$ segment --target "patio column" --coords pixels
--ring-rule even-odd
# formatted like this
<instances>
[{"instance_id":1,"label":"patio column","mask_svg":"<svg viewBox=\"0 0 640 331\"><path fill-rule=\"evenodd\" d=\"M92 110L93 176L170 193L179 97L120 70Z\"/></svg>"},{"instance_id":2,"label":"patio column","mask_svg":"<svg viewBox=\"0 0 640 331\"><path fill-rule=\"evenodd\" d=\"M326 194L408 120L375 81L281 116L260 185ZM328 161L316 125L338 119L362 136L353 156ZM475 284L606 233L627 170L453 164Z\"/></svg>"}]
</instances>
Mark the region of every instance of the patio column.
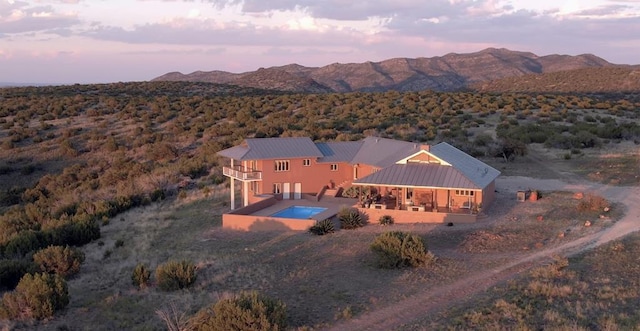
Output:
<instances>
[{"instance_id":1,"label":"patio column","mask_svg":"<svg viewBox=\"0 0 640 331\"><path fill-rule=\"evenodd\" d=\"M235 181L233 176L231 176L230 179L230 206L231 210L234 210L235 208ZM234 167L234 159L231 159L231 163L230 165L232 170Z\"/></svg>"},{"instance_id":2,"label":"patio column","mask_svg":"<svg viewBox=\"0 0 640 331\"><path fill-rule=\"evenodd\" d=\"M249 194L248 183L247 181L243 181L243 189L242 187L243 195L243 206L245 206L245 207L249 204L248 197ZM246 172L248 171L247 162L248 161L243 161L244 171Z\"/></svg>"}]
</instances>

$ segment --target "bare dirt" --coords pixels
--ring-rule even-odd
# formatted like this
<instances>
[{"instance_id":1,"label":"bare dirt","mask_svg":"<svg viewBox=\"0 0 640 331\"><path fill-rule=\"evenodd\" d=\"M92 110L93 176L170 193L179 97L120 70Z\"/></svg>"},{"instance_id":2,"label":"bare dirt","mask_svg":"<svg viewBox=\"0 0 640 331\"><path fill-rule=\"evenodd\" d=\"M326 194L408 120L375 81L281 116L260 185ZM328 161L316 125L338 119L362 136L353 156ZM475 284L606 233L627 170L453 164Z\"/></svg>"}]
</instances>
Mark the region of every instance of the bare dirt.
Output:
<instances>
[{"instance_id":1,"label":"bare dirt","mask_svg":"<svg viewBox=\"0 0 640 331\"><path fill-rule=\"evenodd\" d=\"M568 181L560 179L539 179L518 176L500 177L497 182L497 187L502 193L513 194L519 190L535 189L549 191L568 191L588 193L601 196L611 201L616 201L624 205L626 212L625 216L609 227L591 234L548 249L534 251L524 256L520 254L514 255L512 259L506 259L502 265L488 269L479 270L451 284L435 289L425 290L395 304L371 311L352 319L334 325L327 330L392 330L426 315L436 313L454 305L463 302L493 286L515 277L525 271L548 262L558 255L572 255L622 237L640 229L640 187L611 186L584 181L572 175Z\"/></svg>"}]
</instances>

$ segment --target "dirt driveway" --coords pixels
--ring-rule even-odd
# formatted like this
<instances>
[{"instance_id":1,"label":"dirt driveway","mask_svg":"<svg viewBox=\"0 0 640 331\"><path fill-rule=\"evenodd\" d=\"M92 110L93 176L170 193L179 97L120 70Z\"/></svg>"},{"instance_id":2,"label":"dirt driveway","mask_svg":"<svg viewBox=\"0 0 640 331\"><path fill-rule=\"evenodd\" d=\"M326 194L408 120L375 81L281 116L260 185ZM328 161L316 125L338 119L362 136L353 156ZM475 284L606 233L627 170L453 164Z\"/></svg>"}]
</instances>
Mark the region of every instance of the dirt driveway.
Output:
<instances>
[{"instance_id":1,"label":"dirt driveway","mask_svg":"<svg viewBox=\"0 0 640 331\"><path fill-rule=\"evenodd\" d=\"M559 246L535 252L515 260L506 262L502 265L488 270L479 270L458 281L446 286L418 293L400 302L334 325L328 330L390 330L411 322L425 315L432 314L458 303L469 299L475 294L480 293L491 287L514 277L523 272L548 261L555 255L572 255L622 237L633 232L640 230L640 187L609 186L590 182L578 181L574 178L569 179L570 183L556 179L538 179L517 176L498 178L496 186L501 192L514 195L517 190L535 189L546 191L571 191L595 194L624 205L626 209L625 216L611 226L593 234L571 241Z\"/></svg>"}]
</instances>

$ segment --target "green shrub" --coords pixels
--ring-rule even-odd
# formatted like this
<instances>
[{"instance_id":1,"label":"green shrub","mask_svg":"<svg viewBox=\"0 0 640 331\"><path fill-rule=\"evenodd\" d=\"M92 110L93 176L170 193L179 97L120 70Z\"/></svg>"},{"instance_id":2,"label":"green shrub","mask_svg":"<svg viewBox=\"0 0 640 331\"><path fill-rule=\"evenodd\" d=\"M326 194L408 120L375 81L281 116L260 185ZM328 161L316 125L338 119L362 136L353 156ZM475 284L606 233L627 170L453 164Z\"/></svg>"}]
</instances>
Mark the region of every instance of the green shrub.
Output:
<instances>
[{"instance_id":1,"label":"green shrub","mask_svg":"<svg viewBox=\"0 0 640 331\"><path fill-rule=\"evenodd\" d=\"M190 261L182 260L184 261L170 261L157 267L156 272L156 281L161 290L171 291L185 288L193 284L196 279L196 266Z\"/></svg>"},{"instance_id":2,"label":"green shrub","mask_svg":"<svg viewBox=\"0 0 640 331\"><path fill-rule=\"evenodd\" d=\"M37 252L33 256L33 260L39 267L41 271L51 273L57 274L64 278L71 276L79 272L80 266L85 258L84 254L78 249L67 246L66 247L60 246L50 246Z\"/></svg>"},{"instance_id":3,"label":"green shrub","mask_svg":"<svg viewBox=\"0 0 640 331\"><path fill-rule=\"evenodd\" d=\"M215 305L203 308L195 315L191 318L190 323L194 330L241 330L272 331L285 330L287 326L286 319L286 307L284 303L279 300L275 300L259 294L255 291L250 292L244 292L239 295L232 298L219 300Z\"/></svg>"},{"instance_id":4,"label":"green shrub","mask_svg":"<svg viewBox=\"0 0 640 331\"><path fill-rule=\"evenodd\" d=\"M150 193L150 198L152 202L160 201L165 199L166 195L165 191L162 189L156 189Z\"/></svg>"},{"instance_id":5,"label":"green shrub","mask_svg":"<svg viewBox=\"0 0 640 331\"><path fill-rule=\"evenodd\" d=\"M393 231L378 235L370 247L373 252L377 255L378 265L383 268L391 268L414 267L422 265L434 260L433 255L427 251L427 248L420 237L415 235L398 231Z\"/></svg>"},{"instance_id":6,"label":"green shrub","mask_svg":"<svg viewBox=\"0 0 640 331\"><path fill-rule=\"evenodd\" d=\"M0 260L0 290L4 289L13 290L16 286L21 278L28 273L36 273L38 270L38 266L32 262L27 260Z\"/></svg>"},{"instance_id":7,"label":"green shrub","mask_svg":"<svg viewBox=\"0 0 640 331\"><path fill-rule=\"evenodd\" d=\"M150 277L150 272L144 264L140 263L139 262L134 269L131 277L133 285L139 288L144 288L148 285Z\"/></svg>"},{"instance_id":8,"label":"green shrub","mask_svg":"<svg viewBox=\"0 0 640 331\"><path fill-rule=\"evenodd\" d=\"M355 229L364 226L364 222L363 217L360 213L358 209L352 208L344 208L339 211L338 216L342 229Z\"/></svg>"},{"instance_id":9,"label":"green shrub","mask_svg":"<svg viewBox=\"0 0 640 331\"><path fill-rule=\"evenodd\" d=\"M335 232L333 221L329 219L326 219L321 221L317 221L314 225L309 228L309 232L316 235L323 235Z\"/></svg>"},{"instance_id":10,"label":"green shrub","mask_svg":"<svg viewBox=\"0 0 640 331\"><path fill-rule=\"evenodd\" d=\"M52 316L58 310L62 309L68 304L69 300L67 284L63 278L58 275L52 275L44 273L37 273L33 275L27 273L20 281L16 287L15 291L4 294L0 308L0 316L4 318L17 320L38 319L44 319Z\"/></svg>"},{"instance_id":11,"label":"green shrub","mask_svg":"<svg viewBox=\"0 0 640 331\"><path fill-rule=\"evenodd\" d=\"M380 217L379 222L380 225L390 225L394 223L394 220L392 216L388 215L384 215Z\"/></svg>"}]
</instances>

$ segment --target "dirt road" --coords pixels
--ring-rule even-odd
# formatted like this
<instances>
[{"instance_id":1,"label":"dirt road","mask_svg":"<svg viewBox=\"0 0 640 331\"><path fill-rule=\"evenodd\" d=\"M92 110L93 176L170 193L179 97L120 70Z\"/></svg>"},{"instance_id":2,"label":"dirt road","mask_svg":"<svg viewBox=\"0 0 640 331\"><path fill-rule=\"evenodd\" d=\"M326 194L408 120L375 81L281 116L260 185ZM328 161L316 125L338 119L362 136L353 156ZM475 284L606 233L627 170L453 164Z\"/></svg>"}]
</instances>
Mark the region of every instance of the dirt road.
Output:
<instances>
[{"instance_id":1,"label":"dirt road","mask_svg":"<svg viewBox=\"0 0 640 331\"><path fill-rule=\"evenodd\" d=\"M489 270L481 270L451 284L435 289L430 289L416 294L402 301L380 309L366 313L356 318L339 323L328 329L337 331L348 330L391 330L426 315L435 313L452 305L469 299L475 294L480 293L493 286L514 277L523 272L548 261L555 255L571 255L606 243L636 231L640 230L640 187L617 187L588 182L579 182L572 177L569 183L555 179L537 179L525 177L502 177L497 180L497 188L502 192L511 193L515 197L516 190L536 189L544 191L554 191L558 190L590 193L602 196L610 201L622 203L626 208L626 215L612 226L594 234L576 239L560 246L539 251Z\"/></svg>"}]
</instances>

